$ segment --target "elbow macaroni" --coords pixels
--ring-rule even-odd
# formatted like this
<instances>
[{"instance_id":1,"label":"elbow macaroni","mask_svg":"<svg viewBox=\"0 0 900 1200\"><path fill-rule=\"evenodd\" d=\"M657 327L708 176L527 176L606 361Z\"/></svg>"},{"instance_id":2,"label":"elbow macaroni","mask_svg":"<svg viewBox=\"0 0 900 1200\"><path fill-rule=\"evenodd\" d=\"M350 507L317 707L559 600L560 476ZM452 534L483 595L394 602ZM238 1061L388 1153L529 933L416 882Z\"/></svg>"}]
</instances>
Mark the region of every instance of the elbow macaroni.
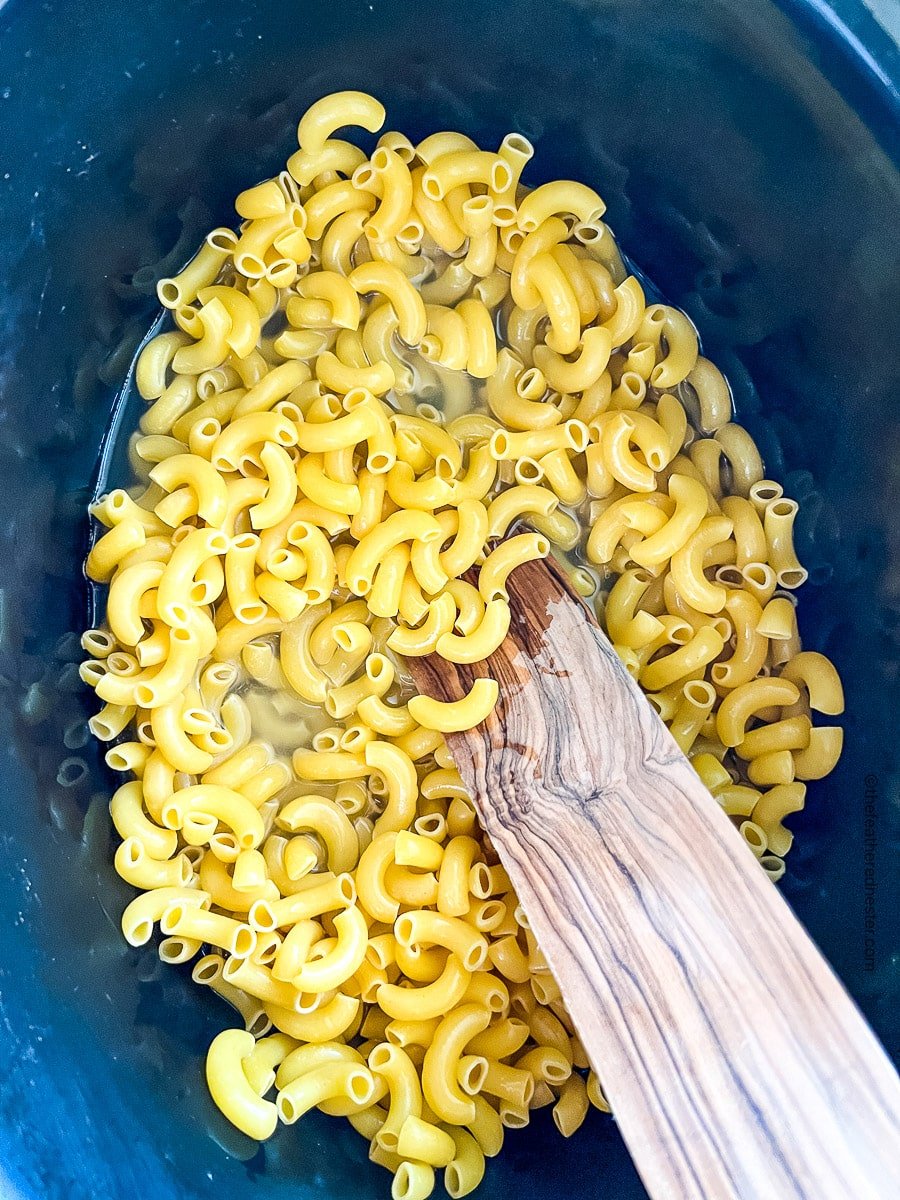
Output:
<instances>
[{"instance_id":1,"label":"elbow macaroni","mask_svg":"<svg viewBox=\"0 0 900 1200\"><path fill-rule=\"evenodd\" d=\"M235 1006L246 1028L223 1031L208 1049L207 1080L215 1104L247 1137L263 1140L313 1107L347 1117L393 1174L395 1200L425 1200L441 1169L449 1196L469 1194L505 1135L546 1103L563 1137L579 1128L590 1105L609 1110L507 875L482 830L443 737L489 718L499 685L483 672L454 704L413 694L401 656L433 653L465 665L489 659L511 627L507 579L520 563L552 552L569 555L573 586L593 604L617 651L765 871L778 879L794 836L785 824L840 755L843 695L836 669L823 654L801 648L792 592L806 577L792 538L797 505L770 479L749 433L734 421L728 382L699 352L696 329L680 310L647 302L637 278L627 274L592 187L564 179L529 188L520 177L534 150L522 135L508 134L496 153L448 131L414 145L396 131L383 134L370 157L338 133L347 127L378 133L386 112L372 96L349 90L322 98L303 116L287 170L238 196L239 233L216 229L184 271L158 285L176 326L147 342L135 363L135 387L148 406L130 455L146 492L111 491L90 510L105 528L88 554L86 574L108 588L105 629L87 631L81 674L106 704L89 727L107 742L110 766L133 774L111 797L118 874L141 892L121 917L126 940L144 946L159 925L166 962L201 954L193 975Z\"/></svg>"}]
</instances>

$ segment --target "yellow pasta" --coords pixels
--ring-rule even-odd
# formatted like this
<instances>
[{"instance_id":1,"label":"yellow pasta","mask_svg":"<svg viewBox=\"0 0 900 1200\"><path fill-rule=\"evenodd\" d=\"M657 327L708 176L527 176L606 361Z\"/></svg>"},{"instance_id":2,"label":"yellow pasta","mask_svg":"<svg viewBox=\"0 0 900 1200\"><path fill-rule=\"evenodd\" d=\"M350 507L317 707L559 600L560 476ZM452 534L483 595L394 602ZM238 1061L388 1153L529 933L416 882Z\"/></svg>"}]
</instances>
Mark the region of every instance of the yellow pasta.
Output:
<instances>
[{"instance_id":1,"label":"yellow pasta","mask_svg":"<svg viewBox=\"0 0 900 1200\"><path fill-rule=\"evenodd\" d=\"M404 657L435 653L456 664L481 663L502 645L514 615L507 584L517 564L555 552L672 735L770 878L779 879L794 837L785 824L841 754L842 730L813 720L843 712L841 680L825 655L802 648L792 591L807 577L792 544L797 507L770 478L750 434L733 419L731 391L680 310L647 301L637 277L628 275L593 188L570 180L522 185L532 145L509 133L496 153L448 130L413 143L391 130L368 155L339 131L382 129L385 109L362 91L324 96L302 118L288 168L237 197L240 230L215 229L186 269L158 287L173 322L139 351L134 384L147 406L127 449L139 488L114 488L90 507L102 528L86 562L88 577L108 587L105 627L86 632L80 673L104 704L89 726L106 743L108 765L131 776L111 797L118 874L141 892L124 910L123 935L138 947L160 930L159 957L174 963L200 955L192 976L233 1003L245 1028L226 1031L211 1046L206 1071L215 1104L247 1136L263 1140L313 1107L347 1119L372 1143L370 1158L392 1170L394 1200L425 1200L441 1168L451 1197L472 1191L505 1135L546 1105L563 1137L578 1130L590 1105L609 1111L547 962L477 816L444 737L489 718L500 688L481 668L468 695L451 704L414 694Z\"/></svg>"},{"instance_id":2,"label":"yellow pasta","mask_svg":"<svg viewBox=\"0 0 900 1200\"><path fill-rule=\"evenodd\" d=\"M241 1030L225 1030L214 1039L207 1056L206 1069L207 1082L215 1102L234 1124L250 1137L263 1141L273 1133L277 1125L278 1115L275 1104L260 1097L250 1084L243 1069L243 1063L253 1052L257 1043L251 1033Z\"/></svg>"},{"instance_id":3,"label":"yellow pasta","mask_svg":"<svg viewBox=\"0 0 900 1200\"><path fill-rule=\"evenodd\" d=\"M494 679L480 678L475 680L467 696L456 702L442 702L423 696L415 696L407 703L410 713L423 727L445 733L471 728L485 719L494 708L498 692L498 684Z\"/></svg>"}]
</instances>

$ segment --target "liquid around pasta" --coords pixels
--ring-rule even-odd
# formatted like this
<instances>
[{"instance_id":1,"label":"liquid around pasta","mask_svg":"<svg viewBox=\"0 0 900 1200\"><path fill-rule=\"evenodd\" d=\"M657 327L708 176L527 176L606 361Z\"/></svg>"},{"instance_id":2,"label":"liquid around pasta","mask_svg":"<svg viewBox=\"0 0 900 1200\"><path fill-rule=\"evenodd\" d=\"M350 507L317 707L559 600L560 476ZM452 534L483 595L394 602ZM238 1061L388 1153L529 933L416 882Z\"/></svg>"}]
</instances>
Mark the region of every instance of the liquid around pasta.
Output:
<instances>
[{"instance_id":1,"label":"liquid around pasta","mask_svg":"<svg viewBox=\"0 0 900 1200\"><path fill-rule=\"evenodd\" d=\"M623 265L595 190L567 180L529 188L520 180L533 148L517 133L485 151L457 132L436 133L415 146L399 132L382 133L371 156L337 134L348 125L379 133L386 117L379 102L359 92L322 98L303 116L287 170L238 196L239 230L215 229L187 268L158 286L172 324L141 351L134 378L147 407L129 446L137 484L105 494L91 508L103 531L87 557L88 577L108 586L105 626L85 633L82 674L104 704L90 724L126 780L111 799L118 872L139 891L122 916L125 938L139 946L159 932L163 960L193 963L193 978L230 1001L243 1023L215 1038L206 1061L210 1092L223 1113L251 1138L264 1139L313 1108L348 1119L392 1175L394 1200L426 1198L440 1169L451 1197L473 1191L508 1129L525 1126L533 1109L549 1105L563 1137L579 1128L590 1104L608 1110L550 970L448 754L443 733L477 725L495 704L497 683L484 679L457 705L414 694L404 658L427 653L466 663L490 656L509 630L506 578L526 559L559 554L625 663L735 827L771 878L779 878L793 837L783 820L804 806L806 782L830 772L841 750L842 686L828 659L800 648L793 593L807 576L792 547L796 506L770 478L749 434L732 420L730 390L681 311L651 302Z\"/></svg>"}]
</instances>

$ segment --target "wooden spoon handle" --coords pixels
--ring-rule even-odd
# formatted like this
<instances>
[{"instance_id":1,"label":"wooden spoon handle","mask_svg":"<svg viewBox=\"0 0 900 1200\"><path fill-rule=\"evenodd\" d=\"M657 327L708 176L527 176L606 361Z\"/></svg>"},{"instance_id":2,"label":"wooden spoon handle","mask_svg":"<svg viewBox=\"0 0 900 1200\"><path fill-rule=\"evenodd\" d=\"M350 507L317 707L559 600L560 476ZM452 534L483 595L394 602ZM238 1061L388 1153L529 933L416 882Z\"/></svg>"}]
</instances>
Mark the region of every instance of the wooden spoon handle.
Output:
<instances>
[{"instance_id":1,"label":"wooden spoon handle","mask_svg":"<svg viewBox=\"0 0 900 1200\"><path fill-rule=\"evenodd\" d=\"M582 605L570 595L561 571L551 560L518 567L509 580L513 625L505 644L485 663L457 667L432 657L410 663L423 692L457 700L480 674L498 678L501 698L497 712L477 730L448 736L451 752L524 907L649 1193L657 1200L762 1200L896 1200L900 1195L900 1082L878 1042L820 953L702 783Z\"/></svg>"}]
</instances>

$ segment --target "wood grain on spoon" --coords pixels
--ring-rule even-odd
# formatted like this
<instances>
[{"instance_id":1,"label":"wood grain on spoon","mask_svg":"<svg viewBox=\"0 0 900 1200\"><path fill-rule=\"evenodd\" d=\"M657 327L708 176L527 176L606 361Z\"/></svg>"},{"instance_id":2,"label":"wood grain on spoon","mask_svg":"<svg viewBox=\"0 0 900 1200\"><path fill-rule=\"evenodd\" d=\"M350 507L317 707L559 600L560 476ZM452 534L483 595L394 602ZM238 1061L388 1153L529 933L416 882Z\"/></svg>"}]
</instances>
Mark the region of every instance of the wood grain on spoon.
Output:
<instances>
[{"instance_id":1,"label":"wood grain on spoon","mask_svg":"<svg viewBox=\"0 0 900 1200\"><path fill-rule=\"evenodd\" d=\"M433 656L408 662L421 692L443 699L459 699L479 675L492 675L501 685L496 713L474 731L448 735L450 750L540 942L648 1191L655 1200L791 1200L896 1200L900 1195L900 1080L849 996L622 665L586 607L569 592L562 569L550 560L523 564L508 580L512 618L509 637L490 660L460 667Z\"/></svg>"}]
</instances>

